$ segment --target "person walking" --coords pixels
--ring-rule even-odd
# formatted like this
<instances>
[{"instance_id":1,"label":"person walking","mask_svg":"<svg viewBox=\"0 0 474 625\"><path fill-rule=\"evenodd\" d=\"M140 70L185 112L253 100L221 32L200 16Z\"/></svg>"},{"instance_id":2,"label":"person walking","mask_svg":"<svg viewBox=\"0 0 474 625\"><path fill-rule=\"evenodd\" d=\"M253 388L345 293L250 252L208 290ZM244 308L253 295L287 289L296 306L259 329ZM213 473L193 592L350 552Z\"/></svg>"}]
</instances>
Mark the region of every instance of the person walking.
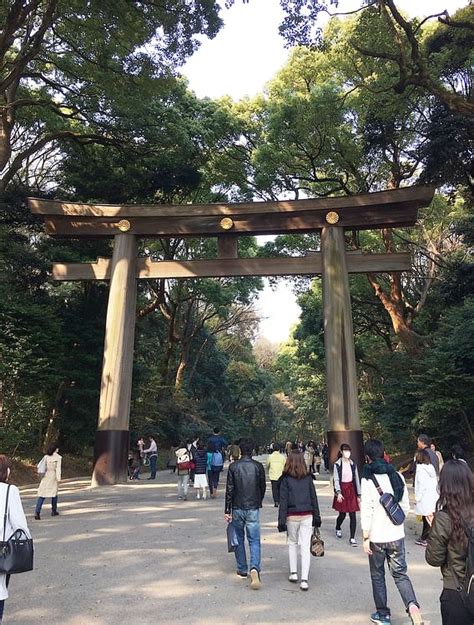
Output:
<instances>
[{"instance_id":1,"label":"person walking","mask_svg":"<svg viewBox=\"0 0 474 625\"><path fill-rule=\"evenodd\" d=\"M442 469L444 465L444 459L442 454L439 450L438 451L434 442L431 442L430 447L430 448L436 455L438 459L439 473Z\"/></svg>"},{"instance_id":2,"label":"person walking","mask_svg":"<svg viewBox=\"0 0 474 625\"><path fill-rule=\"evenodd\" d=\"M62 457L58 454L59 449L56 442L48 447L47 453L40 462L44 462L45 472L41 480L38 490L38 496L35 508L35 512L34 516L35 520L40 520L41 509L46 498L51 498L51 517L60 515L57 509L58 499L58 486L61 479L61 473Z\"/></svg>"},{"instance_id":3,"label":"person walking","mask_svg":"<svg viewBox=\"0 0 474 625\"><path fill-rule=\"evenodd\" d=\"M197 443L197 447L194 456L195 469L194 470L194 487L196 490L196 500L202 498L204 501L207 497L208 479L207 480L208 458L208 454L204 447L203 442L199 440Z\"/></svg>"},{"instance_id":4,"label":"person walking","mask_svg":"<svg viewBox=\"0 0 474 625\"><path fill-rule=\"evenodd\" d=\"M361 521L364 551L368 556L372 588L376 611L369 616L373 624L382 625L391 624L391 613L387 600L387 591L385 579L385 561L388 566L406 609L414 625L423 625L424 621L420 609L411 581L407 574L407 568L405 552L405 535L404 524L394 525L380 502L380 495L376 486L375 479L384 493L390 493L406 515L410 509L408 493L404 478L393 466L384 460L384 447L382 441L371 439L365 445L366 464L363 471L361 487Z\"/></svg>"},{"instance_id":5,"label":"person walking","mask_svg":"<svg viewBox=\"0 0 474 625\"><path fill-rule=\"evenodd\" d=\"M314 464L315 470L315 474L318 475L320 474L320 469L322 461L321 448L320 444L316 444L315 447Z\"/></svg>"},{"instance_id":6,"label":"person walking","mask_svg":"<svg viewBox=\"0 0 474 625\"><path fill-rule=\"evenodd\" d=\"M274 502L274 506L278 508L279 502L279 481L283 471L286 462L285 457L281 452L281 445L278 443L273 443L273 451L269 456L267 462L267 466L269 474L269 478L271 482L272 494Z\"/></svg>"},{"instance_id":7,"label":"person walking","mask_svg":"<svg viewBox=\"0 0 474 625\"><path fill-rule=\"evenodd\" d=\"M209 442L207 452L208 459L207 468L207 473L210 495L211 498L216 498L220 475L224 468L224 450L216 450L215 445Z\"/></svg>"},{"instance_id":8,"label":"person walking","mask_svg":"<svg viewBox=\"0 0 474 625\"><path fill-rule=\"evenodd\" d=\"M328 445L325 441L322 446L321 452L326 473L330 472L329 471L329 449Z\"/></svg>"},{"instance_id":9,"label":"person walking","mask_svg":"<svg viewBox=\"0 0 474 625\"><path fill-rule=\"evenodd\" d=\"M468 550L468 533L474 531L474 475L465 462L458 460L450 460L445 463L440 475L439 486L439 497L428 540L425 557L428 564L435 567L440 567L443 579L443 589L440 598L442 625L474 625L474 616L467 609L458 590L462 585L465 578Z\"/></svg>"},{"instance_id":10,"label":"person walking","mask_svg":"<svg viewBox=\"0 0 474 625\"><path fill-rule=\"evenodd\" d=\"M178 448L176 444L172 444L170 447L168 454L167 468L170 470L170 473L175 473L176 471L177 461L176 452L177 448Z\"/></svg>"},{"instance_id":11,"label":"person walking","mask_svg":"<svg viewBox=\"0 0 474 625\"><path fill-rule=\"evenodd\" d=\"M426 434L422 433L418 435L417 442L417 450L424 449L426 450L430 457L430 460L434 467L436 472L436 475L439 476L440 467L439 466L439 461L437 456L435 452L430 448L431 442L431 438ZM416 463L415 465L415 472L416 470Z\"/></svg>"},{"instance_id":12,"label":"person walking","mask_svg":"<svg viewBox=\"0 0 474 625\"><path fill-rule=\"evenodd\" d=\"M239 442L240 441L236 440L228 447L228 452L229 462L231 463L239 459L240 457L240 451Z\"/></svg>"},{"instance_id":13,"label":"person walking","mask_svg":"<svg viewBox=\"0 0 474 625\"><path fill-rule=\"evenodd\" d=\"M157 444L153 436L148 437L149 443L148 448L143 450L143 454L149 454L150 468L150 475L148 480L153 480L156 478L157 466L158 452L157 448Z\"/></svg>"},{"instance_id":14,"label":"person walking","mask_svg":"<svg viewBox=\"0 0 474 625\"><path fill-rule=\"evenodd\" d=\"M420 538L415 541L415 544L426 547L430 528L429 520L434 514L439 495L438 494L438 480L434 466L431 463L430 457L426 449L419 449L415 456L416 465L415 484L416 513L422 516L423 522L423 529Z\"/></svg>"},{"instance_id":15,"label":"person walking","mask_svg":"<svg viewBox=\"0 0 474 625\"><path fill-rule=\"evenodd\" d=\"M289 581L295 584L298 580L298 545L300 546L301 568L300 589L307 592L311 557L311 539L313 528L321 527L321 519L317 497L311 473L307 466L301 453L297 452L292 452L286 461L283 471L283 475L280 484L280 504L278 518L278 528L280 532L287 531L289 556Z\"/></svg>"},{"instance_id":16,"label":"person walking","mask_svg":"<svg viewBox=\"0 0 474 625\"><path fill-rule=\"evenodd\" d=\"M357 466L351 458L351 447L347 444L342 444L340 448L341 457L335 462L333 472L334 490L333 509L339 512L336 522L336 526L335 530L337 538L342 538L342 533L341 526L348 512L350 519L350 535L349 544L353 547L357 547L357 541L355 537L356 529L356 513L360 510L359 506L361 491L359 475Z\"/></svg>"},{"instance_id":17,"label":"person walking","mask_svg":"<svg viewBox=\"0 0 474 625\"><path fill-rule=\"evenodd\" d=\"M227 443L226 439L221 436L219 427L213 427L213 433L208 439L207 444L209 448L210 445L214 446L215 450L222 453L223 449L227 447L228 443Z\"/></svg>"},{"instance_id":18,"label":"person walking","mask_svg":"<svg viewBox=\"0 0 474 625\"><path fill-rule=\"evenodd\" d=\"M14 485L8 484L11 472L11 461L6 455L0 455L0 509L2 512L2 520L5 509L7 509L7 513L4 520L5 524L5 539L7 539L17 530L23 530L28 537L31 538L21 500L18 488ZM0 623L2 623L6 599L9 595L8 590L10 575L2 573L0 573ZM3 532L3 522L2 524L2 534ZM7 503L7 494L8 496L8 506Z\"/></svg>"},{"instance_id":19,"label":"person walking","mask_svg":"<svg viewBox=\"0 0 474 625\"><path fill-rule=\"evenodd\" d=\"M266 481L264 468L261 463L252 459L254 443L251 439L242 439L240 443L241 458L230 465L227 476L225 500L225 520L233 523L238 537L238 545L235 551L235 556L238 576L245 579L250 572L251 588L257 590L262 586L260 577L261 565L260 511L266 488ZM250 569L248 566L245 545L245 533L249 544L250 556Z\"/></svg>"},{"instance_id":20,"label":"person walking","mask_svg":"<svg viewBox=\"0 0 474 625\"><path fill-rule=\"evenodd\" d=\"M176 457L177 475L177 494L178 500L187 500L187 497L189 485L189 475L192 464L192 460L190 452L188 449L186 443L179 445L175 453Z\"/></svg>"}]
</instances>

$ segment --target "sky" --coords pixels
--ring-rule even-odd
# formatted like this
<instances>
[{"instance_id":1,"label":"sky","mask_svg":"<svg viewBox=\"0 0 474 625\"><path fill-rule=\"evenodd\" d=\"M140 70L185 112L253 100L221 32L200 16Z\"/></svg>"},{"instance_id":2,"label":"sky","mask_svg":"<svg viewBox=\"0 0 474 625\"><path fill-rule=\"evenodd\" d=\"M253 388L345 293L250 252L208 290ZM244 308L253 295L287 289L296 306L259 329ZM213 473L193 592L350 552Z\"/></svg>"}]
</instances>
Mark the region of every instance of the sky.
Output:
<instances>
[{"instance_id":1,"label":"sky","mask_svg":"<svg viewBox=\"0 0 474 625\"><path fill-rule=\"evenodd\" d=\"M225 25L213 40L204 39L199 49L180 71L188 78L190 88L200 97L217 98L229 94L235 101L262 92L265 85L285 63L289 53L277 31L283 15L278 0L252 0L244 4L242 0L237 0L231 9L221 11ZM297 323L300 311L288 280L281 280L275 290L267 285L258 298L257 306L263 318L260 327L260 334L278 344L287 339L292 327ZM447 9L451 14L458 8L467 4L468 0L398 0L397 6L408 13L425 17ZM352 10L359 4L354 0L341 0L340 9Z\"/></svg>"}]
</instances>

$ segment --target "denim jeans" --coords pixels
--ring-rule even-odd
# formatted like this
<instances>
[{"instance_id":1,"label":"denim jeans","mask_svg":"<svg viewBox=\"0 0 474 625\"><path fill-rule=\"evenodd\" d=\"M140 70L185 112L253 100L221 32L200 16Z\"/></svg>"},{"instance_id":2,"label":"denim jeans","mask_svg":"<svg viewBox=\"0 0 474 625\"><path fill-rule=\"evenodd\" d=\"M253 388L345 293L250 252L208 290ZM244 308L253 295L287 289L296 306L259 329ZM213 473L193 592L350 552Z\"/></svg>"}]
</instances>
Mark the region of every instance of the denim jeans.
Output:
<instances>
[{"instance_id":1,"label":"denim jeans","mask_svg":"<svg viewBox=\"0 0 474 625\"><path fill-rule=\"evenodd\" d=\"M255 569L260 572L261 564L261 547L260 532L259 509L246 510L240 509L234 509L232 515L232 520L236 530L239 544L235 551L235 555L237 566L237 570L241 573L247 573L249 569ZM250 554L250 566L248 569L245 545L245 533L249 544Z\"/></svg>"},{"instance_id":2,"label":"denim jeans","mask_svg":"<svg viewBox=\"0 0 474 625\"><path fill-rule=\"evenodd\" d=\"M40 514L44 502L46 498L44 497L38 497L36 504L35 510L35 514ZM51 502L52 512L56 512L57 510L58 496L51 498Z\"/></svg>"},{"instance_id":3,"label":"denim jeans","mask_svg":"<svg viewBox=\"0 0 474 625\"><path fill-rule=\"evenodd\" d=\"M387 592L385 580L385 561L387 561L389 568L391 574L407 610L412 603L419 607L413 588L412 584L407 574L407 568L405 556L405 544L403 538L396 541L385 543L369 543L373 553L369 557L369 563L373 594L375 605L378 612L382 615L390 615L390 610L387 605Z\"/></svg>"},{"instance_id":4,"label":"denim jeans","mask_svg":"<svg viewBox=\"0 0 474 625\"><path fill-rule=\"evenodd\" d=\"M189 484L189 475L187 472L181 475L178 475L177 488L178 493L178 497L187 497Z\"/></svg>"},{"instance_id":5,"label":"denim jeans","mask_svg":"<svg viewBox=\"0 0 474 625\"><path fill-rule=\"evenodd\" d=\"M151 480L156 478L157 464L157 456L153 454L150 458L150 476Z\"/></svg>"}]
</instances>

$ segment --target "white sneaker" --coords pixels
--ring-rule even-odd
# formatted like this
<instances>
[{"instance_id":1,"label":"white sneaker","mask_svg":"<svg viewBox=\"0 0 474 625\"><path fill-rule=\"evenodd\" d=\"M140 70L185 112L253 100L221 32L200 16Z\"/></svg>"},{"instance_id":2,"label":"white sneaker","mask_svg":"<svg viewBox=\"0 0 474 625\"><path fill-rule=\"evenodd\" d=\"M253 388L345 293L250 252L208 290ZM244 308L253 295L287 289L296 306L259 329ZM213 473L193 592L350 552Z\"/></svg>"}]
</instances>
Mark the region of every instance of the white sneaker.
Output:
<instances>
[{"instance_id":1,"label":"white sneaker","mask_svg":"<svg viewBox=\"0 0 474 625\"><path fill-rule=\"evenodd\" d=\"M196 496L196 500L197 498L199 501L200 497L200 493L198 492Z\"/></svg>"},{"instance_id":2,"label":"white sneaker","mask_svg":"<svg viewBox=\"0 0 474 625\"><path fill-rule=\"evenodd\" d=\"M298 574L296 573L290 573L290 574L288 578L290 582L295 583L298 581Z\"/></svg>"},{"instance_id":3,"label":"white sneaker","mask_svg":"<svg viewBox=\"0 0 474 625\"><path fill-rule=\"evenodd\" d=\"M307 591L309 587L308 584L309 583L305 580L302 580L300 584L300 589L303 591Z\"/></svg>"},{"instance_id":4,"label":"white sneaker","mask_svg":"<svg viewBox=\"0 0 474 625\"><path fill-rule=\"evenodd\" d=\"M335 529L337 530L335 530L336 536L338 538L342 538L342 530Z\"/></svg>"},{"instance_id":5,"label":"white sneaker","mask_svg":"<svg viewBox=\"0 0 474 625\"><path fill-rule=\"evenodd\" d=\"M357 542L355 538L351 538L349 541L350 546L353 547L357 547Z\"/></svg>"}]
</instances>

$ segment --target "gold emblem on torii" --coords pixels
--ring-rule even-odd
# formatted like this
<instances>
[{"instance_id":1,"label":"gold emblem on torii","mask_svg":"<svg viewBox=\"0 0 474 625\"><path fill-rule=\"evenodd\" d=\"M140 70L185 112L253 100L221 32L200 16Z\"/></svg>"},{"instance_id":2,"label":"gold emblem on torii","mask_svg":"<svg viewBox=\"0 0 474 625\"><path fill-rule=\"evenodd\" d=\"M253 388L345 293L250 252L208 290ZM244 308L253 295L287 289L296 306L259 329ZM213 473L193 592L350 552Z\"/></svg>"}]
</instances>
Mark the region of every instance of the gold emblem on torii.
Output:
<instances>
[{"instance_id":1,"label":"gold emblem on torii","mask_svg":"<svg viewBox=\"0 0 474 625\"><path fill-rule=\"evenodd\" d=\"M331 211L326 214L325 218L327 222L328 223L333 225L339 222L339 215L338 213L334 211Z\"/></svg>"}]
</instances>

